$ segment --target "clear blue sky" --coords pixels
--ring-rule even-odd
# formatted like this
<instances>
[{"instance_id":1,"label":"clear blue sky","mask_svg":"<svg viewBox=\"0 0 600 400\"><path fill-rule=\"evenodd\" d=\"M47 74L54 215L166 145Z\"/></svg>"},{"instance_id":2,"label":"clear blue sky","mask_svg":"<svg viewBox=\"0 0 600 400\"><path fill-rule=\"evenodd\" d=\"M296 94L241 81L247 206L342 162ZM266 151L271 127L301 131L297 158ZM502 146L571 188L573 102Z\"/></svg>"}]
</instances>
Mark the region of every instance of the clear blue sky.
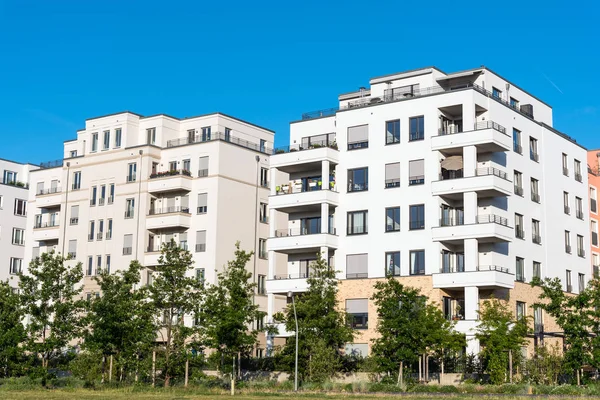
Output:
<instances>
[{"instance_id":1,"label":"clear blue sky","mask_svg":"<svg viewBox=\"0 0 600 400\"><path fill-rule=\"evenodd\" d=\"M432 65L448 72L485 65L554 106L554 126L590 148L600 147L600 6L589 0L574 2L552 0L542 1L356 1L185 1L0 0L0 158L37 162L61 158L63 141L74 138L86 118L124 110L145 114L165 113L180 117L219 111L277 130L276 145L288 144L289 121L299 119L303 112L336 106L336 95L368 85L369 77Z\"/></svg>"}]
</instances>

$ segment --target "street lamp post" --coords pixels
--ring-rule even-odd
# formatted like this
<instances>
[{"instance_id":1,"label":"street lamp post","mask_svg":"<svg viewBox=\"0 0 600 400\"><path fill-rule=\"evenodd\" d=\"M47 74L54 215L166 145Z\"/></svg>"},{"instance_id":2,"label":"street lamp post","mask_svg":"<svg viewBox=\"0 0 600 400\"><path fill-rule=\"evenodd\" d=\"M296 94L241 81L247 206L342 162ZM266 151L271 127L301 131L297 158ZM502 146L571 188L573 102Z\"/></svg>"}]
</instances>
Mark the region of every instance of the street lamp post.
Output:
<instances>
[{"instance_id":1,"label":"street lamp post","mask_svg":"<svg viewBox=\"0 0 600 400\"><path fill-rule=\"evenodd\" d=\"M295 334L296 338L295 339L295 364L294 389L297 393L298 389L298 323L295 305L294 295L292 291L288 292L288 297L291 297L292 301L294 314L296 331Z\"/></svg>"}]
</instances>

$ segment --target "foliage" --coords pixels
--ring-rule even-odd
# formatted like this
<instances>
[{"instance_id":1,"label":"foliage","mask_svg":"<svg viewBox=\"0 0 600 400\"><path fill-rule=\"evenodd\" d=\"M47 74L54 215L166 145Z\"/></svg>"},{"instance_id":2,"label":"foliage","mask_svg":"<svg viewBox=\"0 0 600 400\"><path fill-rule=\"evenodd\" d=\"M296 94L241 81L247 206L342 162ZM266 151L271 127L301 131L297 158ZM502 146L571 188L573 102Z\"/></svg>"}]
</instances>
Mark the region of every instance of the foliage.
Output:
<instances>
[{"instance_id":1,"label":"foliage","mask_svg":"<svg viewBox=\"0 0 600 400\"><path fill-rule=\"evenodd\" d=\"M464 336L454 332L452 322L445 319L443 314L439 308L432 304L427 304L425 297L421 296L419 290L403 285L391 276L385 281L375 283L375 292L372 298L377 308L378 321L377 330L379 337L373 339L372 354L377 362L380 371L395 374L399 370L401 363L407 364L417 361L420 354L432 353L440 358L445 351L452 350L458 350L464 346Z\"/></svg>"},{"instance_id":2,"label":"foliage","mask_svg":"<svg viewBox=\"0 0 600 400\"><path fill-rule=\"evenodd\" d=\"M21 297L25 312L28 316L26 349L42 358L42 369L47 370L49 360L60 355L67 347L70 341L80 336L83 323L82 317L86 307L86 302L80 298L84 287L79 284L83 278L82 263L75 264L65 263L66 259L61 255L50 252L41 255L30 263L27 274L19 274Z\"/></svg>"},{"instance_id":3,"label":"foliage","mask_svg":"<svg viewBox=\"0 0 600 400\"><path fill-rule=\"evenodd\" d=\"M328 266L322 256L318 253L317 260L311 263L311 273L307 279L308 285L307 291L294 298L298 324L298 360L298 366L299 380L320 382L333 376L341 362L342 355L341 349L354 338L354 332L347 322L348 318L347 314L340 309L337 297L338 285L334 270ZM292 336L287 341L282 351L282 363L287 366L288 371L294 371L296 337ZM296 332L293 304L289 304L284 313L274 316L275 320L284 321L288 332Z\"/></svg>"},{"instance_id":4,"label":"foliage","mask_svg":"<svg viewBox=\"0 0 600 400\"><path fill-rule=\"evenodd\" d=\"M102 376L103 372L101 368L101 363L102 357L100 353L86 352L82 352L69 363L69 368L73 376L84 381L86 387L94 387L96 381Z\"/></svg>"},{"instance_id":5,"label":"foliage","mask_svg":"<svg viewBox=\"0 0 600 400\"><path fill-rule=\"evenodd\" d=\"M533 358L527 360L525 366L527 378L529 382L537 384L550 385L554 385L558 384L558 379L563 369L563 357L557 344L553 347L541 346L537 347Z\"/></svg>"},{"instance_id":6,"label":"foliage","mask_svg":"<svg viewBox=\"0 0 600 400\"><path fill-rule=\"evenodd\" d=\"M179 247L173 239L171 242L163 244L158 262L157 273L149 289L151 305L155 311L155 324L160 327L159 333L164 344L164 357L161 369L164 376L164 385L168 387L175 370L174 361L181 360L183 355L186 351L186 340L191 339L197 349L200 340L201 330L199 325L193 324L184 325L184 315L198 315L201 307L203 294L203 281L187 275L193 268L192 253Z\"/></svg>"},{"instance_id":7,"label":"foliage","mask_svg":"<svg viewBox=\"0 0 600 400\"><path fill-rule=\"evenodd\" d=\"M157 313L152 304L147 301L148 291L146 287L139 288L141 265L136 261L132 261L128 269L111 274L104 270L95 278L100 288L101 296L93 299L90 305L90 311L87 318L88 328L84 334L85 340L84 347L93 352L99 352L106 359L113 354L121 371L120 376L122 380L125 372L137 370L140 355L149 352L156 336L156 327L153 316ZM103 376L107 362L103 362Z\"/></svg>"},{"instance_id":8,"label":"foliage","mask_svg":"<svg viewBox=\"0 0 600 400\"><path fill-rule=\"evenodd\" d=\"M7 282L0 281L0 372L1 376L6 377L13 376L22 370L22 363L23 349L21 345L25 339L25 330L22 321L24 316L23 309L20 303L18 294L14 292Z\"/></svg>"}]
</instances>

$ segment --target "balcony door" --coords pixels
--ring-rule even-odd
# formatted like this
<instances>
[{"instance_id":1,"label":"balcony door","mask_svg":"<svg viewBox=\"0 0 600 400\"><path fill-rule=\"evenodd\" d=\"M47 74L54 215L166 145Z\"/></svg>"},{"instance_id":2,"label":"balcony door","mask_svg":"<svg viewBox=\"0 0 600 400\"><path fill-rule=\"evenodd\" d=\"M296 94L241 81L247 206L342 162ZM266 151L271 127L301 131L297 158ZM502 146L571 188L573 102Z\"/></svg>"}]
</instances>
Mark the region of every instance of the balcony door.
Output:
<instances>
[{"instance_id":1,"label":"balcony door","mask_svg":"<svg viewBox=\"0 0 600 400\"><path fill-rule=\"evenodd\" d=\"M321 232L321 218L319 217L315 217L311 218L307 218L301 219L301 234L305 235L308 234L316 234Z\"/></svg>"}]
</instances>

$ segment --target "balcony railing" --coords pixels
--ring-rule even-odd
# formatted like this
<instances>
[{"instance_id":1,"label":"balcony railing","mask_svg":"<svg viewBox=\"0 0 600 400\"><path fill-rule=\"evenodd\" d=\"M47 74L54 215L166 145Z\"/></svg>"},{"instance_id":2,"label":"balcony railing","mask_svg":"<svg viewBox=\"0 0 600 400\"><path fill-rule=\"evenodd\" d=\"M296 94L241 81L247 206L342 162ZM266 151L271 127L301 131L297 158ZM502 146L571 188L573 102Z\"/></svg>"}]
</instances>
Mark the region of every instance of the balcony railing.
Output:
<instances>
[{"instance_id":1,"label":"balcony railing","mask_svg":"<svg viewBox=\"0 0 600 400\"><path fill-rule=\"evenodd\" d=\"M153 244L155 245L151 245L147 246L146 251L146 253L160 252L161 250L161 246L158 244Z\"/></svg>"},{"instance_id":2,"label":"balcony railing","mask_svg":"<svg viewBox=\"0 0 600 400\"><path fill-rule=\"evenodd\" d=\"M292 229L284 229L275 231L275 237L291 237L296 236L313 235L322 233L320 227L319 229L297 228ZM336 231L334 227L329 226L328 234L336 235Z\"/></svg>"},{"instance_id":3,"label":"balcony railing","mask_svg":"<svg viewBox=\"0 0 600 400\"><path fill-rule=\"evenodd\" d=\"M443 264L441 268L440 269L440 273L456 273L465 272L465 268L464 264L454 265Z\"/></svg>"},{"instance_id":4,"label":"balcony railing","mask_svg":"<svg viewBox=\"0 0 600 400\"><path fill-rule=\"evenodd\" d=\"M531 151L530 152L530 159L536 162L539 162L539 154L537 152Z\"/></svg>"},{"instance_id":5,"label":"balcony railing","mask_svg":"<svg viewBox=\"0 0 600 400\"><path fill-rule=\"evenodd\" d=\"M134 174L132 175L127 175L126 177L126 181L127 183L131 183L136 181L136 175Z\"/></svg>"},{"instance_id":6,"label":"balcony railing","mask_svg":"<svg viewBox=\"0 0 600 400\"><path fill-rule=\"evenodd\" d=\"M59 226L59 222L53 221L49 221L45 222L36 222L34 225L34 229L46 228L51 227L57 227Z\"/></svg>"},{"instance_id":7,"label":"balcony railing","mask_svg":"<svg viewBox=\"0 0 600 400\"><path fill-rule=\"evenodd\" d=\"M123 250L123 255L131 255L132 253L132 247L124 247Z\"/></svg>"},{"instance_id":8,"label":"balcony railing","mask_svg":"<svg viewBox=\"0 0 600 400\"><path fill-rule=\"evenodd\" d=\"M582 174L580 173L575 173L575 180L579 181L577 182L582 182Z\"/></svg>"},{"instance_id":9,"label":"balcony railing","mask_svg":"<svg viewBox=\"0 0 600 400\"><path fill-rule=\"evenodd\" d=\"M503 126L493 121L480 121L475 123L474 130L494 129L495 130L506 135L506 128Z\"/></svg>"},{"instance_id":10,"label":"balcony railing","mask_svg":"<svg viewBox=\"0 0 600 400\"><path fill-rule=\"evenodd\" d=\"M499 224L504 226L508 226L508 222L507 218L503 217L493 214L488 214L486 215L478 215L476 220L478 224L488 223L492 223Z\"/></svg>"},{"instance_id":11,"label":"balcony railing","mask_svg":"<svg viewBox=\"0 0 600 400\"><path fill-rule=\"evenodd\" d=\"M535 234L532 234L532 239L533 243L537 244L541 244L541 236L537 234L533 233Z\"/></svg>"},{"instance_id":12,"label":"balcony railing","mask_svg":"<svg viewBox=\"0 0 600 400\"><path fill-rule=\"evenodd\" d=\"M569 169L565 167L563 167L563 175L568 176L569 176Z\"/></svg>"},{"instance_id":13,"label":"balcony railing","mask_svg":"<svg viewBox=\"0 0 600 400\"><path fill-rule=\"evenodd\" d=\"M524 239L525 237L525 233L523 228L519 227L518 226L515 230L515 236L520 239Z\"/></svg>"},{"instance_id":14,"label":"balcony railing","mask_svg":"<svg viewBox=\"0 0 600 400\"><path fill-rule=\"evenodd\" d=\"M202 244L196 244L195 247L195 252L205 252L206 250L206 244L204 243L200 243Z\"/></svg>"},{"instance_id":15,"label":"balcony railing","mask_svg":"<svg viewBox=\"0 0 600 400\"><path fill-rule=\"evenodd\" d=\"M583 211L581 210L576 210L576 217L579 219L583 220L584 218Z\"/></svg>"},{"instance_id":16,"label":"balcony railing","mask_svg":"<svg viewBox=\"0 0 600 400\"><path fill-rule=\"evenodd\" d=\"M207 206L201 206L197 207L197 214L206 214L207 212Z\"/></svg>"},{"instance_id":17,"label":"balcony railing","mask_svg":"<svg viewBox=\"0 0 600 400\"><path fill-rule=\"evenodd\" d=\"M280 185L276 185L276 194L279 195L302 193L317 191L319 191L323 189L321 181L310 182L308 185L302 184L294 184L293 182ZM330 182L329 190L335 191L335 182Z\"/></svg>"},{"instance_id":18,"label":"balcony railing","mask_svg":"<svg viewBox=\"0 0 600 400\"><path fill-rule=\"evenodd\" d=\"M507 174L503 171L494 167L488 167L484 168L480 168L476 169L476 176L484 176L493 175L501 178L505 180L508 180Z\"/></svg>"},{"instance_id":19,"label":"balcony railing","mask_svg":"<svg viewBox=\"0 0 600 400\"><path fill-rule=\"evenodd\" d=\"M207 177L209 173L209 170L207 169L200 169L198 172L198 178Z\"/></svg>"},{"instance_id":20,"label":"balcony railing","mask_svg":"<svg viewBox=\"0 0 600 400\"><path fill-rule=\"evenodd\" d=\"M540 195L538 193L532 192L531 195L531 200L537 203L540 203L541 199Z\"/></svg>"},{"instance_id":21,"label":"balcony railing","mask_svg":"<svg viewBox=\"0 0 600 400\"><path fill-rule=\"evenodd\" d=\"M391 188L400 187L400 179L386 179L385 182L385 188Z\"/></svg>"},{"instance_id":22,"label":"balcony railing","mask_svg":"<svg viewBox=\"0 0 600 400\"><path fill-rule=\"evenodd\" d=\"M352 150L368 148L369 143L367 139L366 141L350 142L348 142L347 147L348 150Z\"/></svg>"},{"instance_id":23,"label":"balcony railing","mask_svg":"<svg viewBox=\"0 0 600 400\"><path fill-rule=\"evenodd\" d=\"M517 144L513 143L513 148L514 152L519 153L517 154L522 154L522 146L519 144Z\"/></svg>"},{"instance_id":24,"label":"balcony railing","mask_svg":"<svg viewBox=\"0 0 600 400\"><path fill-rule=\"evenodd\" d=\"M585 250L581 248L579 249L578 250L578 256L581 257L585 257Z\"/></svg>"},{"instance_id":25,"label":"balcony railing","mask_svg":"<svg viewBox=\"0 0 600 400\"><path fill-rule=\"evenodd\" d=\"M317 118L330 116L335 115L338 110L339 112L339 107L335 107L335 108L324 109L311 112L303 113L302 116L302 120L305 120Z\"/></svg>"},{"instance_id":26,"label":"balcony railing","mask_svg":"<svg viewBox=\"0 0 600 400\"><path fill-rule=\"evenodd\" d=\"M508 268L496 265L480 265L476 267L477 272L478 271L496 271L504 273L509 273L509 269Z\"/></svg>"},{"instance_id":27,"label":"balcony railing","mask_svg":"<svg viewBox=\"0 0 600 400\"><path fill-rule=\"evenodd\" d=\"M523 272L517 272L515 276L515 280L518 282L525 282L525 276Z\"/></svg>"},{"instance_id":28,"label":"balcony railing","mask_svg":"<svg viewBox=\"0 0 600 400\"><path fill-rule=\"evenodd\" d=\"M570 207L565 205L564 208L564 213L566 214L570 214Z\"/></svg>"},{"instance_id":29,"label":"balcony railing","mask_svg":"<svg viewBox=\"0 0 600 400\"><path fill-rule=\"evenodd\" d=\"M190 210L189 207L173 206L172 207L168 207L157 209L150 209L148 215L158 215L175 213L179 213L190 214Z\"/></svg>"},{"instance_id":30,"label":"balcony railing","mask_svg":"<svg viewBox=\"0 0 600 400\"><path fill-rule=\"evenodd\" d=\"M126 212L125 210L124 217L125 219L129 219L134 217L134 210L127 210Z\"/></svg>"},{"instance_id":31,"label":"balcony railing","mask_svg":"<svg viewBox=\"0 0 600 400\"><path fill-rule=\"evenodd\" d=\"M423 184L425 183L425 179L424 175L421 175L417 176L410 176L409 179L409 186L412 185L418 185Z\"/></svg>"},{"instance_id":32,"label":"balcony railing","mask_svg":"<svg viewBox=\"0 0 600 400\"><path fill-rule=\"evenodd\" d=\"M78 219L79 221L78 217L73 217L75 218L70 218L70 225L77 225L78 223Z\"/></svg>"},{"instance_id":33,"label":"balcony railing","mask_svg":"<svg viewBox=\"0 0 600 400\"><path fill-rule=\"evenodd\" d=\"M151 173L149 179L163 178L164 177L177 176L181 175L191 177L192 175L190 171L186 169L175 169L177 170L172 170L160 172Z\"/></svg>"},{"instance_id":34,"label":"balcony railing","mask_svg":"<svg viewBox=\"0 0 600 400\"><path fill-rule=\"evenodd\" d=\"M464 217L445 217L440 219L440 225L441 227L454 226L464 225Z\"/></svg>"},{"instance_id":35,"label":"balcony railing","mask_svg":"<svg viewBox=\"0 0 600 400\"><path fill-rule=\"evenodd\" d=\"M336 141L334 138L333 140L311 141L310 144L297 144L286 146L279 147L273 150L274 155L307 150L317 149L327 147L338 151L338 146Z\"/></svg>"},{"instance_id":36,"label":"balcony railing","mask_svg":"<svg viewBox=\"0 0 600 400\"><path fill-rule=\"evenodd\" d=\"M303 273L283 274L274 275L274 280L278 280L297 279L304 279L308 278L309 274L305 272L301 272Z\"/></svg>"},{"instance_id":37,"label":"balcony railing","mask_svg":"<svg viewBox=\"0 0 600 400\"><path fill-rule=\"evenodd\" d=\"M515 184L514 189L514 193L518 195L519 196L523 196L524 192L523 187L517 186Z\"/></svg>"},{"instance_id":38,"label":"balcony railing","mask_svg":"<svg viewBox=\"0 0 600 400\"><path fill-rule=\"evenodd\" d=\"M57 159L59 160L55 160L47 162L43 162L39 164L40 168L42 169L46 169L58 167L62 167L63 165L63 159Z\"/></svg>"},{"instance_id":39,"label":"balcony railing","mask_svg":"<svg viewBox=\"0 0 600 400\"><path fill-rule=\"evenodd\" d=\"M36 194L37 195L43 195L59 193L61 192L61 188L59 187L53 187L55 188L44 189L38 190Z\"/></svg>"},{"instance_id":40,"label":"balcony railing","mask_svg":"<svg viewBox=\"0 0 600 400\"><path fill-rule=\"evenodd\" d=\"M212 132L209 136L205 135L197 135L190 137L186 137L167 141L167 148L181 146L191 144L215 141L222 141L235 144L242 147L268 154L272 154L272 149L268 148L261 144L252 142L232 136L230 133L216 132Z\"/></svg>"},{"instance_id":41,"label":"balcony railing","mask_svg":"<svg viewBox=\"0 0 600 400\"><path fill-rule=\"evenodd\" d=\"M362 273L346 273L346 279L357 279L368 278L368 273L366 272Z\"/></svg>"}]
</instances>

